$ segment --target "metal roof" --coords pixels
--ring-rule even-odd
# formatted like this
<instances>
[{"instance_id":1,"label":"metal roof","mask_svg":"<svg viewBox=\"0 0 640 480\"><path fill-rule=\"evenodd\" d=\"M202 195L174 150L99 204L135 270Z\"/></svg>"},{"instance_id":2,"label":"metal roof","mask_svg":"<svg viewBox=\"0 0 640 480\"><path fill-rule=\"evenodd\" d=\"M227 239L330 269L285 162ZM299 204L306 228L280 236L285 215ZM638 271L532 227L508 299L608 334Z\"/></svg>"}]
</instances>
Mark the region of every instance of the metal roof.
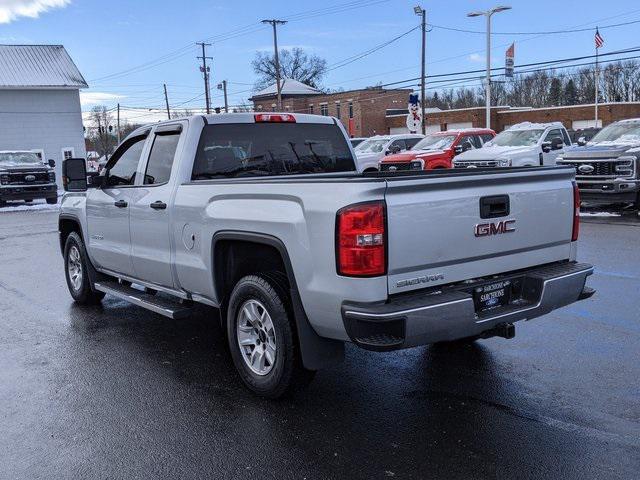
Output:
<instances>
[{"instance_id":1,"label":"metal roof","mask_svg":"<svg viewBox=\"0 0 640 480\"><path fill-rule=\"evenodd\" d=\"M88 86L82 75L62 45L0 45L0 88L87 88Z\"/></svg>"},{"instance_id":2,"label":"metal roof","mask_svg":"<svg viewBox=\"0 0 640 480\"><path fill-rule=\"evenodd\" d=\"M285 78L282 80L281 91L281 95L317 95L321 93L321 91L294 79ZM277 87L275 83L253 95L252 99L255 99L263 97L271 97L277 95Z\"/></svg>"}]
</instances>

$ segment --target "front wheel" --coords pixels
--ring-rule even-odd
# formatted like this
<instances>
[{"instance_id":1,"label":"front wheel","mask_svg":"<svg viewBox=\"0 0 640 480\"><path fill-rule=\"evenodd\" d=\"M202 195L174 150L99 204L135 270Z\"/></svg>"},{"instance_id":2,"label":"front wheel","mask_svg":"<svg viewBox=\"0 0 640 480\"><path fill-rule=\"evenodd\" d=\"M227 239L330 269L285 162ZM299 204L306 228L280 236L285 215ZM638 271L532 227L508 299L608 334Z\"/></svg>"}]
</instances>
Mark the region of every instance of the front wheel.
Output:
<instances>
[{"instance_id":1,"label":"front wheel","mask_svg":"<svg viewBox=\"0 0 640 480\"><path fill-rule=\"evenodd\" d=\"M64 251L65 275L69 291L75 302L85 305L99 303L104 297L105 293L92 290L88 273L88 261L82 238L75 232L71 232L67 238Z\"/></svg>"},{"instance_id":2,"label":"front wheel","mask_svg":"<svg viewBox=\"0 0 640 480\"><path fill-rule=\"evenodd\" d=\"M245 276L236 285L231 295L227 315L227 335L232 358L235 366L242 380L249 389L258 395L271 398L277 398L309 383L315 372L306 369L302 366L296 334L286 289L283 285L279 276L266 274Z\"/></svg>"}]
</instances>

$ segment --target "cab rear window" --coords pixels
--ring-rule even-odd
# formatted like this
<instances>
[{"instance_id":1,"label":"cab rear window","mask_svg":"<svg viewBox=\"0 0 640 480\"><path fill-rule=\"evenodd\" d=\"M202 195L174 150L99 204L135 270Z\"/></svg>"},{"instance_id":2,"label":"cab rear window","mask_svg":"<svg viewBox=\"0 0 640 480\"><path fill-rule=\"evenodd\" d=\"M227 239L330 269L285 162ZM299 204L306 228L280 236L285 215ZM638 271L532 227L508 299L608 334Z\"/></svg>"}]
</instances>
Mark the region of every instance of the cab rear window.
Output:
<instances>
[{"instance_id":1,"label":"cab rear window","mask_svg":"<svg viewBox=\"0 0 640 480\"><path fill-rule=\"evenodd\" d=\"M205 180L209 179L320 173L349 172L355 170L355 164L345 137L337 126L328 124L269 123L248 124L213 124L205 126L201 135L192 173L192 180Z\"/></svg>"}]
</instances>

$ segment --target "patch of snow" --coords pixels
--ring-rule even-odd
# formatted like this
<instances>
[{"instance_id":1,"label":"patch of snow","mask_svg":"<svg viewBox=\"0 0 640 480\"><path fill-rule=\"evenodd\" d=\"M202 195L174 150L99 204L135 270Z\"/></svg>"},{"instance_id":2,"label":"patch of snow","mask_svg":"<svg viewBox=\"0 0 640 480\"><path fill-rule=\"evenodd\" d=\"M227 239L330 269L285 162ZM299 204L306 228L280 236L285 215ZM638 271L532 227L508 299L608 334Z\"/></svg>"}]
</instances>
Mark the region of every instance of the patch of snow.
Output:
<instances>
[{"instance_id":1,"label":"patch of snow","mask_svg":"<svg viewBox=\"0 0 640 480\"><path fill-rule=\"evenodd\" d=\"M29 211L56 211L60 209L60 204L48 204L43 200L35 200L30 203L18 202L10 202L4 207L0 208L0 213L22 212Z\"/></svg>"},{"instance_id":2,"label":"patch of snow","mask_svg":"<svg viewBox=\"0 0 640 480\"><path fill-rule=\"evenodd\" d=\"M506 130L526 130L545 129L549 127L555 127L564 128L563 124L560 122L538 123L528 122L521 122L510 127Z\"/></svg>"},{"instance_id":3,"label":"patch of snow","mask_svg":"<svg viewBox=\"0 0 640 480\"><path fill-rule=\"evenodd\" d=\"M620 217L621 215L616 213L606 212L580 212L580 216L583 217Z\"/></svg>"}]
</instances>

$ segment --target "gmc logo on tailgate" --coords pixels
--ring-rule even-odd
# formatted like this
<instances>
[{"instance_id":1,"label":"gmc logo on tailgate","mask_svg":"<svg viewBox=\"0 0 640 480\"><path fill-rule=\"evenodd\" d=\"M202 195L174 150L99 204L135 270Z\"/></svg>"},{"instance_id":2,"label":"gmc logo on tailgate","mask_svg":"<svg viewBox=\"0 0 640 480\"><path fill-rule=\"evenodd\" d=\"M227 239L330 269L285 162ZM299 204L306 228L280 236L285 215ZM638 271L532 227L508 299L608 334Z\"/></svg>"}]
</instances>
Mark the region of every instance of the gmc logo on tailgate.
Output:
<instances>
[{"instance_id":1,"label":"gmc logo on tailgate","mask_svg":"<svg viewBox=\"0 0 640 480\"><path fill-rule=\"evenodd\" d=\"M515 231L515 220L506 220L495 223L491 223L479 224L475 225L474 230L475 237L482 237L503 234L513 232Z\"/></svg>"}]
</instances>

